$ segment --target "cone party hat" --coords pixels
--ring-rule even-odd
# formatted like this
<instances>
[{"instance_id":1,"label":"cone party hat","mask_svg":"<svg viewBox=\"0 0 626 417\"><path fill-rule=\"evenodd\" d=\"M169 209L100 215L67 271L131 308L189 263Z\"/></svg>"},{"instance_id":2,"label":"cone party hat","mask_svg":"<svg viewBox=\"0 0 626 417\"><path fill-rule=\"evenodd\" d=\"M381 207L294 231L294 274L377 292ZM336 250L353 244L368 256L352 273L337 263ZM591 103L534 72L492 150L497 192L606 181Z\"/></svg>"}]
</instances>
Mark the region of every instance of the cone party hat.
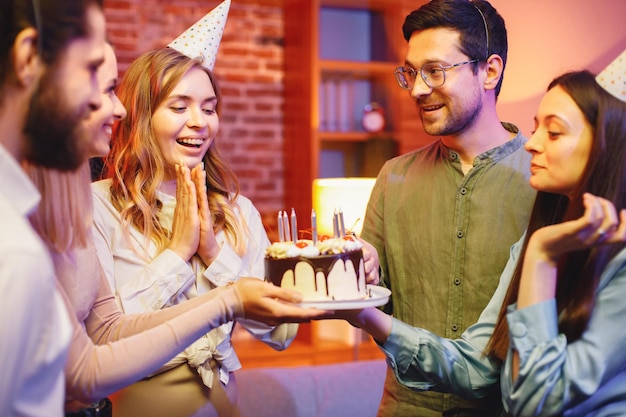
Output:
<instances>
[{"instance_id":1,"label":"cone party hat","mask_svg":"<svg viewBox=\"0 0 626 417\"><path fill-rule=\"evenodd\" d=\"M211 70L213 69L230 7L231 0L225 0L174 40L168 46L191 58L202 58L204 66Z\"/></svg>"},{"instance_id":2,"label":"cone party hat","mask_svg":"<svg viewBox=\"0 0 626 417\"><path fill-rule=\"evenodd\" d=\"M612 62L596 76L596 81L608 92L620 100L626 103L626 49Z\"/></svg>"}]
</instances>

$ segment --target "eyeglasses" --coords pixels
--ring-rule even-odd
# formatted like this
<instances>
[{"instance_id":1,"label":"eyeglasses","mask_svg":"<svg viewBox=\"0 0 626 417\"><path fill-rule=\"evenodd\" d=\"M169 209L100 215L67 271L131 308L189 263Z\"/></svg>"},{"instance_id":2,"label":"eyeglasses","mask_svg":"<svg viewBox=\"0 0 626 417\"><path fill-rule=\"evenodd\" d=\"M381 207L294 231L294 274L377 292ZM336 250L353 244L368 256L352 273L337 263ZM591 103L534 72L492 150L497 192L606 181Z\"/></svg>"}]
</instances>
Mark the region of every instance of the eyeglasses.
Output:
<instances>
[{"instance_id":1,"label":"eyeglasses","mask_svg":"<svg viewBox=\"0 0 626 417\"><path fill-rule=\"evenodd\" d=\"M407 90L412 90L416 80L418 72L427 86L434 89L440 87L445 83L446 77L446 71L460 66L479 61L479 59L474 59L447 66L444 66L440 63L429 63L425 64L418 70L408 66L404 66L398 67L394 70L394 74L400 87Z\"/></svg>"}]
</instances>

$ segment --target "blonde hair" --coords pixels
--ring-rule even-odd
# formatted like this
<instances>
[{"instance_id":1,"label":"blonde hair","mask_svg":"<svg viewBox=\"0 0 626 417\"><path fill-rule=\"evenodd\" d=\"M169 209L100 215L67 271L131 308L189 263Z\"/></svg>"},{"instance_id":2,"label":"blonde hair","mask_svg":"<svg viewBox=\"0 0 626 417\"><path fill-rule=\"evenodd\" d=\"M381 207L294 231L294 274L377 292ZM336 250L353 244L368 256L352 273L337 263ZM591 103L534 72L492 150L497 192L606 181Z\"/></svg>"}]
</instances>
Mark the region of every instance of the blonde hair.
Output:
<instances>
[{"instance_id":1,"label":"blonde hair","mask_svg":"<svg viewBox=\"0 0 626 417\"><path fill-rule=\"evenodd\" d=\"M143 232L145 249L152 240L161 252L166 248L171 234L160 224L159 217L162 204L157 197L158 188L164 180L166 172L166 163L152 130L152 118L155 111L170 94L185 74L193 68L199 68L207 73L218 98L218 115L219 111L219 90L211 73L199 60L190 58L170 48L165 48L146 52L138 57L125 72L119 87L118 96L128 112L127 117L116 125L113 134L111 151L105 161L105 175L112 179L111 192L112 203L121 214L123 229L127 237L132 226ZM227 162L221 157L215 139L203 159L207 177L208 199L215 233L224 230L228 243L242 256L247 245L248 229L243 217L238 219L235 213L238 208L235 202L240 190L237 178Z\"/></svg>"},{"instance_id":2,"label":"blonde hair","mask_svg":"<svg viewBox=\"0 0 626 417\"><path fill-rule=\"evenodd\" d=\"M37 209L30 217L31 222L41 237L51 249L61 254L65 254L78 247L86 247L93 219L93 203L90 185L91 181L89 163L85 162L76 171L62 171L44 168L27 163L23 165L25 170L41 194L41 201Z\"/></svg>"}]
</instances>

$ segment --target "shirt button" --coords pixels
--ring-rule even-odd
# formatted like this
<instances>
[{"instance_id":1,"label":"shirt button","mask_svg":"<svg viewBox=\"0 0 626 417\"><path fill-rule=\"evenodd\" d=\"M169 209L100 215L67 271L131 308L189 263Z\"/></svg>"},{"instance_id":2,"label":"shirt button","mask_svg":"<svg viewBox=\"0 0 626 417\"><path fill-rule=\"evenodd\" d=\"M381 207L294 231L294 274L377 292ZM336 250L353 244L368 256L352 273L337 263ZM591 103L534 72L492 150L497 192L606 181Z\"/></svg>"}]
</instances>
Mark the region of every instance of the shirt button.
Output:
<instances>
[{"instance_id":1,"label":"shirt button","mask_svg":"<svg viewBox=\"0 0 626 417\"><path fill-rule=\"evenodd\" d=\"M460 192L462 195L466 195L468 191L466 188L462 188L461 187Z\"/></svg>"},{"instance_id":2,"label":"shirt button","mask_svg":"<svg viewBox=\"0 0 626 417\"><path fill-rule=\"evenodd\" d=\"M455 278L454 280L454 284L458 286L459 284L460 286L461 280L460 278L459 278Z\"/></svg>"},{"instance_id":3,"label":"shirt button","mask_svg":"<svg viewBox=\"0 0 626 417\"><path fill-rule=\"evenodd\" d=\"M525 324L520 322L515 322L511 327L511 334L515 337L523 337L526 335L527 331Z\"/></svg>"},{"instance_id":4,"label":"shirt button","mask_svg":"<svg viewBox=\"0 0 626 417\"><path fill-rule=\"evenodd\" d=\"M454 323L451 327L452 331L456 332L458 330L458 326L455 324Z\"/></svg>"},{"instance_id":5,"label":"shirt button","mask_svg":"<svg viewBox=\"0 0 626 417\"><path fill-rule=\"evenodd\" d=\"M457 236L458 238L462 238L464 236L464 232L462 230L458 230L457 232Z\"/></svg>"}]
</instances>

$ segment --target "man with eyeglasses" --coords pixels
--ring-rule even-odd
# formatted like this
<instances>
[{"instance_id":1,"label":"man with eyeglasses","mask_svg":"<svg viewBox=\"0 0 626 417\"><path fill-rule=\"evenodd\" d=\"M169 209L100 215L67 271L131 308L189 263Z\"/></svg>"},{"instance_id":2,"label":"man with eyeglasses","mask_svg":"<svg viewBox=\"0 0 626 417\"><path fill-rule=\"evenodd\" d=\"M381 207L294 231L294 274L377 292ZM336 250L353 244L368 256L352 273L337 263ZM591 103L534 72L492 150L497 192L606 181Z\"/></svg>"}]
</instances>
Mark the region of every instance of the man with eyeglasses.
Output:
<instances>
[{"instance_id":1,"label":"man with eyeglasses","mask_svg":"<svg viewBox=\"0 0 626 417\"><path fill-rule=\"evenodd\" d=\"M78 134L80 122L102 103L95 72L104 59L105 27L101 0L0 0L0 373L0 417L24 417L62 416L64 412L65 384L64 370L71 328L65 304L57 290L53 267L47 250L27 220L39 201L39 193L19 165L25 161L50 168L65 170L75 169L85 161L87 140Z\"/></svg>"},{"instance_id":2,"label":"man with eyeglasses","mask_svg":"<svg viewBox=\"0 0 626 417\"><path fill-rule=\"evenodd\" d=\"M509 256L509 249L521 236L527 225L535 194L528 183L530 156L523 147L526 140L515 125L500 122L496 110L496 100L500 90L507 57L507 35L503 19L487 1L432 0L408 15L402 28L408 44L405 65L396 69L394 74L400 87L407 90L415 102L424 130L436 138L430 145L388 161L380 171L368 205L362 235L378 251L382 284L392 290L392 300L384 309L398 319L448 338L458 338L467 327L475 322L495 291L501 273ZM492 416L497 414L501 405L499 392L479 402L466 401L450 394L411 391L397 382L393 370L389 367L378 417L428 416ZM415 354L419 356L419 341L416 341Z\"/></svg>"}]
</instances>

